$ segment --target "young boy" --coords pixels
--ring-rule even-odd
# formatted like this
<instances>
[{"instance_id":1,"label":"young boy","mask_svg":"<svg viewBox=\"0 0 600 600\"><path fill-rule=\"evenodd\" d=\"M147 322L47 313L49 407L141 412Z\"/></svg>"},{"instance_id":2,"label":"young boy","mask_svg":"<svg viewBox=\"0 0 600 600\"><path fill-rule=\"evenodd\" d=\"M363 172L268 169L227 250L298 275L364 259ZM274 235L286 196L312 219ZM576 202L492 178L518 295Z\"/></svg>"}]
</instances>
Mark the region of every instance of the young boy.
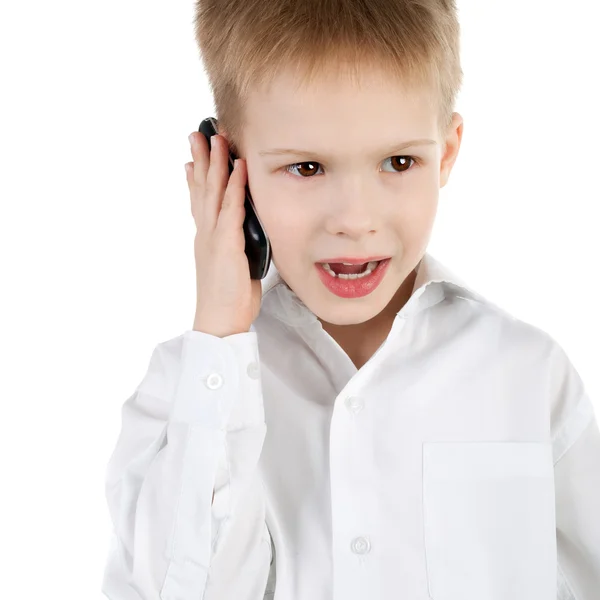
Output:
<instances>
[{"instance_id":1,"label":"young boy","mask_svg":"<svg viewBox=\"0 0 600 600\"><path fill-rule=\"evenodd\" d=\"M560 345L547 333L506 313L464 283L426 251L436 214L439 191L447 183L460 146L464 123L452 107L462 79L459 57L459 31L454 0L246 0L198 1L196 32L219 114L219 131L210 153L201 133L195 132L187 177L198 233L195 244L199 304L192 329L155 347L146 375L123 407L121 433L107 468L106 493L115 531L101 589L110 600L392 600L598 600L600 593L600 434L591 401L578 373ZM245 181L271 244L274 262L265 281L250 281L242 231ZM228 148L242 158L230 179L226 166Z\"/></svg>"}]
</instances>

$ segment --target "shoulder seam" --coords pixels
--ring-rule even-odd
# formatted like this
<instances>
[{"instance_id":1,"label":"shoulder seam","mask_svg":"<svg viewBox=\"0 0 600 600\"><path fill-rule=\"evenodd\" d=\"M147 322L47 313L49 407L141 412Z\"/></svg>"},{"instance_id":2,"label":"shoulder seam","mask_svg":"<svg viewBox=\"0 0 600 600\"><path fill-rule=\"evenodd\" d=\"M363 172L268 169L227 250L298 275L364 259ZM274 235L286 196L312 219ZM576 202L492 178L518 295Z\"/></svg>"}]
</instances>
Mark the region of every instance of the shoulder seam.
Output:
<instances>
[{"instance_id":1,"label":"shoulder seam","mask_svg":"<svg viewBox=\"0 0 600 600\"><path fill-rule=\"evenodd\" d=\"M554 456L554 466L582 436L585 431L590 425L594 418L594 409L588 394L584 393L576 407L563 424L559 431L552 437L552 444Z\"/></svg>"}]
</instances>

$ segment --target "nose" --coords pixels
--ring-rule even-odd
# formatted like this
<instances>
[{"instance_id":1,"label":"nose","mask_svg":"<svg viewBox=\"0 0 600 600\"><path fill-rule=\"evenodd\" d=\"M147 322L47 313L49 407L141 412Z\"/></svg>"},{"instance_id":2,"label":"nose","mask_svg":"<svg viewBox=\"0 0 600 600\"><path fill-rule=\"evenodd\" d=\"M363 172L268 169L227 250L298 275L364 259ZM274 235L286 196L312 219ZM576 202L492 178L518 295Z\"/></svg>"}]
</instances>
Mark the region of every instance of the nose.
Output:
<instances>
[{"instance_id":1,"label":"nose","mask_svg":"<svg viewBox=\"0 0 600 600\"><path fill-rule=\"evenodd\" d=\"M325 227L328 232L335 236L344 235L354 239L358 239L367 234L375 231L378 227L377 203L373 199L373 194L368 193L363 186L358 185L346 186L342 189L338 189L334 198L332 198L325 219L326 223Z\"/></svg>"}]
</instances>

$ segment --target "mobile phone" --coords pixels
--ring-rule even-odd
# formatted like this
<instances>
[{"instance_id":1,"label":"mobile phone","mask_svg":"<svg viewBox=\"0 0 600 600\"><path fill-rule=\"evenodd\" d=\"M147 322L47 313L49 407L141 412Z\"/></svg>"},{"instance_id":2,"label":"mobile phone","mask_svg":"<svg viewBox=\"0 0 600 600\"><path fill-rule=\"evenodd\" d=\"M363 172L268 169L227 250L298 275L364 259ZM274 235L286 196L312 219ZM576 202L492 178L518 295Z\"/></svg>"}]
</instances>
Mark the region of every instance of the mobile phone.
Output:
<instances>
[{"instance_id":1,"label":"mobile phone","mask_svg":"<svg viewBox=\"0 0 600 600\"><path fill-rule=\"evenodd\" d=\"M248 186L246 181L245 202L244 200L245 216L243 227L245 242L245 253L248 259L251 279L262 279L267 275L271 262L271 250L270 243L263 226L256 212ZM210 136L220 133L217 130L218 122L214 117L208 117L200 123L199 130L207 139L209 152L211 148ZM233 171L234 161L238 157L230 149L229 154L229 177Z\"/></svg>"}]
</instances>

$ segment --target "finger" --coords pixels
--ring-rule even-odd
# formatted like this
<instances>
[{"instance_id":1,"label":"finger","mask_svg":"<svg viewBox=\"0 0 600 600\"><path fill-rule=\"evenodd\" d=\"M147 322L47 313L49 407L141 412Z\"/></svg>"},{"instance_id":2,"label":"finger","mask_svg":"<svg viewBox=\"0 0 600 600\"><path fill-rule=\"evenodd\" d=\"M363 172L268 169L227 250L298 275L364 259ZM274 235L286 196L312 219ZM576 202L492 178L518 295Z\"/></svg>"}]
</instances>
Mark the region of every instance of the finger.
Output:
<instances>
[{"instance_id":1,"label":"finger","mask_svg":"<svg viewBox=\"0 0 600 600\"><path fill-rule=\"evenodd\" d=\"M186 179L187 183L190 188L194 185L194 163L195 162L191 161L184 164Z\"/></svg>"},{"instance_id":2,"label":"finger","mask_svg":"<svg viewBox=\"0 0 600 600\"><path fill-rule=\"evenodd\" d=\"M211 149L209 153L209 144L205 136L200 132L193 132L190 136L190 146L193 159L191 172L186 169L186 177L190 191L191 210L197 225L213 229L216 223L217 215L216 205L219 201L212 198L214 194L208 184L208 175L211 165L217 161L218 149L218 140L215 144L216 136L211 143Z\"/></svg>"},{"instance_id":3,"label":"finger","mask_svg":"<svg viewBox=\"0 0 600 600\"><path fill-rule=\"evenodd\" d=\"M242 159L238 159L237 164L232 173L226 190L224 195L222 204L218 219L218 226L224 230L233 231L239 230L243 225L245 214L245 205L246 182L247 178L246 171L246 162Z\"/></svg>"},{"instance_id":4,"label":"finger","mask_svg":"<svg viewBox=\"0 0 600 600\"><path fill-rule=\"evenodd\" d=\"M225 139L220 134L213 136L211 142L210 163L206 177L206 192L204 201L203 214L210 222L214 223L220 212L224 194L228 183L229 176L228 153L228 146Z\"/></svg>"},{"instance_id":5,"label":"finger","mask_svg":"<svg viewBox=\"0 0 600 600\"><path fill-rule=\"evenodd\" d=\"M193 181L196 185L205 186L206 178L209 167L209 156L208 143L204 135L200 132L192 132L191 136L190 147L194 168L192 175L193 175Z\"/></svg>"},{"instance_id":6,"label":"finger","mask_svg":"<svg viewBox=\"0 0 600 600\"><path fill-rule=\"evenodd\" d=\"M191 161L184 164L185 174L188 187L190 194L190 203L191 213L197 225L200 218L200 211L198 205L198 198L199 194L195 188L194 179L194 163L195 162Z\"/></svg>"}]
</instances>

